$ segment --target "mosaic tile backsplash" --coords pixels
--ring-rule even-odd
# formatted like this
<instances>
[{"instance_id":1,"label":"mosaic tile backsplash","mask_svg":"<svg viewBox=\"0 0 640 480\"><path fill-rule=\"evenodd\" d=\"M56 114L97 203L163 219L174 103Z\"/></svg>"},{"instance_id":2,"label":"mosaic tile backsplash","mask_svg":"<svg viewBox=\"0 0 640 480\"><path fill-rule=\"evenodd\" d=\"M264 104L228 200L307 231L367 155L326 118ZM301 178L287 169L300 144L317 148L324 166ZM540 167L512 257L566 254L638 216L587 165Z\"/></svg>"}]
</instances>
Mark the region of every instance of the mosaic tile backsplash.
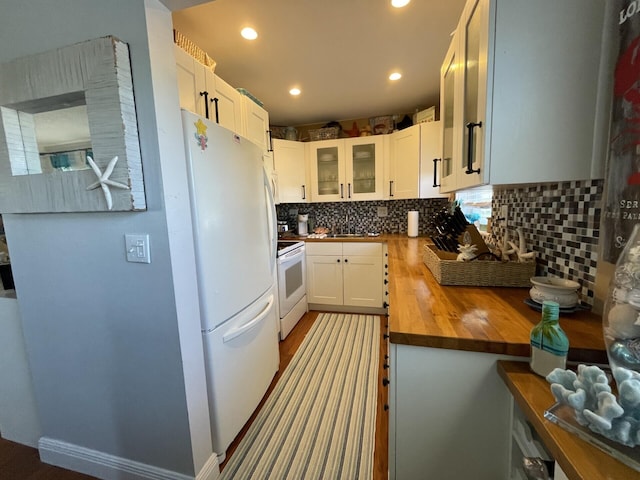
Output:
<instances>
[{"instance_id":1,"label":"mosaic tile backsplash","mask_svg":"<svg viewBox=\"0 0 640 480\"><path fill-rule=\"evenodd\" d=\"M318 227L329 227L336 233L406 233L408 212L414 210L419 212L419 235L428 236L432 234L429 218L436 212L449 204L447 199L435 198L437 199L422 199L379 201L341 202L286 204L277 205L277 214L278 220L286 220L290 231L297 231L297 214L309 214L309 230ZM386 209L386 216L379 216L379 208Z\"/></svg>"},{"instance_id":2,"label":"mosaic tile backsplash","mask_svg":"<svg viewBox=\"0 0 640 480\"><path fill-rule=\"evenodd\" d=\"M597 267L600 220L604 182L600 180L592 180L509 187L494 187L492 203L492 233L497 245L502 245L505 229L505 222L497 220L502 205L508 205L507 227L509 231L509 239L517 239L516 228L521 227L529 250L536 251L537 275L551 275L576 281L581 284L581 301L592 306L594 301L595 280Z\"/></svg>"},{"instance_id":3,"label":"mosaic tile backsplash","mask_svg":"<svg viewBox=\"0 0 640 480\"><path fill-rule=\"evenodd\" d=\"M594 302L595 280L597 267L600 220L604 180L592 180L519 186L494 186L492 202L492 237L496 245L502 245L505 229L505 221L499 219L502 204L508 206L507 226L510 240L517 240L516 228L521 227L529 250L536 251L537 275L551 275L576 281L581 284L581 302L592 306ZM407 213L412 210L419 211L419 235L428 236L433 234L429 219L435 213L450 204L446 198L385 201L283 204L277 206L278 220L288 220L290 230L295 231L297 227L297 214L309 213L310 227L325 226L342 233L407 233ZM386 208L386 216L378 216L380 208Z\"/></svg>"}]
</instances>

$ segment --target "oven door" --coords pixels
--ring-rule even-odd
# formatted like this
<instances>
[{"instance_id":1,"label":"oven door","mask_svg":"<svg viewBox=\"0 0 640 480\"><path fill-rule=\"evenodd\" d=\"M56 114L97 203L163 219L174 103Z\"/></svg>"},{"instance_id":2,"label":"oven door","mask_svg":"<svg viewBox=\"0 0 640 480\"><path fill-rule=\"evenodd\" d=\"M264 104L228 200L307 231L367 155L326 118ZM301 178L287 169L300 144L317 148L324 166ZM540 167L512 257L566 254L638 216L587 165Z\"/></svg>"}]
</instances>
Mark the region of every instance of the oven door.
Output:
<instances>
[{"instance_id":1,"label":"oven door","mask_svg":"<svg viewBox=\"0 0 640 480\"><path fill-rule=\"evenodd\" d=\"M306 275L305 252L305 246L301 247L287 253L278 257L278 282L279 310L280 318L284 318L290 311L303 297L306 293Z\"/></svg>"}]
</instances>

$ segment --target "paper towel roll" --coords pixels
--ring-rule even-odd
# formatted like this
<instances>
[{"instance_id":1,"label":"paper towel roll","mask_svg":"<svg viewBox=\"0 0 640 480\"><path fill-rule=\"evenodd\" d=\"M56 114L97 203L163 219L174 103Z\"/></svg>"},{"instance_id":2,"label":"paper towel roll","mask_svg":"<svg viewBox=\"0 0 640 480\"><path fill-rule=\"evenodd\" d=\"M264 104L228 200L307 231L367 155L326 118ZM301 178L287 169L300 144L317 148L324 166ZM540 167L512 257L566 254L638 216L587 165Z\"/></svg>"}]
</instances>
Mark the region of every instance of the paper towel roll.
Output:
<instances>
[{"instance_id":1,"label":"paper towel roll","mask_svg":"<svg viewBox=\"0 0 640 480\"><path fill-rule=\"evenodd\" d=\"M408 211L408 221L407 232L409 237L417 237L419 230L419 211Z\"/></svg>"}]
</instances>

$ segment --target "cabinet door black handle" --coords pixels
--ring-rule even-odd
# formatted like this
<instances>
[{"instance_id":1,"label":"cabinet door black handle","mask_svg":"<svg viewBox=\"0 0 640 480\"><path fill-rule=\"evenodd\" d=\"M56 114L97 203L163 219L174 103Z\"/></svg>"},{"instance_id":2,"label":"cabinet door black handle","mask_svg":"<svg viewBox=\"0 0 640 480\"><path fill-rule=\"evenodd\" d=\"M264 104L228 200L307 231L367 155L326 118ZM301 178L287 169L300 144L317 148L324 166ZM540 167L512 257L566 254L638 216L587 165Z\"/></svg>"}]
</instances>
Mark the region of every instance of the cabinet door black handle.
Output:
<instances>
[{"instance_id":1,"label":"cabinet door black handle","mask_svg":"<svg viewBox=\"0 0 640 480\"><path fill-rule=\"evenodd\" d=\"M343 185L341 182L340 187L340 198L344 198Z\"/></svg>"},{"instance_id":2,"label":"cabinet door black handle","mask_svg":"<svg viewBox=\"0 0 640 480\"><path fill-rule=\"evenodd\" d=\"M340 259L337 259L337 263L340 263Z\"/></svg>"},{"instance_id":3,"label":"cabinet door black handle","mask_svg":"<svg viewBox=\"0 0 640 480\"><path fill-rule=\"evenodd\" d=\"M467 123L466 127L468 130L468 141L467 164L467 168L465 172L467 174L480 173L480 169L473 169L473 158L474 136L474 129L477 127L482 127L482 122L471 122Z\"/></svg>"},{"instance_id":4,"label":"cabinet door black handle","mask_svg":"<svg viewBox=\"0 0 640 480\"><path fill-rule=\"evenodd\" d=\"M350 200L351 196L351 183L348 183L348 197Z\"/></svg>"},{"instance_id":5,"label":"cabinet door black handle","mask_svg":"<svg viewBox=\"0 0 640 480\"><path fill-rule=\"evenodd\" d=\"M268 149L269 152L273 152L274 151L273 148L272 136L272 132L271 130L267 130L266 132L267 134L269 146Z\"/></svg>"},{"instance_id":6,"label":"cabinet door black handle","mask_svg":"<svg viewBox=\"0 0 640 480\"><path fill-rule=\"evenodd\" d=\"M394 182L395 181L391 181L389 182L390 186L389 191L389 196L392 197L393 197L392 187Z\"/></svg>"},{"instance_id":7,"label":"cabinet door black handle","mask_svg":"<svg viewBox=\"0 0 640 480\"><path fill-rule=\"evenodd\" d=\"M205 118L209 119L209 109L208 92L206 91L201 91L203 92L199 92L200 96L204 96L205 102Z\"/></svg>"},{"instance_id":8,"label":"cabinet door black handle","mask_svg":"<svg viewBox=\"0 0 640 480\"><path fill-rule=\"evenodd\" d=\"M300 186L302 187L302 198L303 200L306 199L306 190L305 185Z\"/></svg>"},{"instance_id":9,"label":"cabinet door black handle","mask_svg":"<svg viewBox=\"0 0 640 480\"><path fill-rule=\"evenodd\" d=\"M434 158L433 161L434 165L433 176L433 187L440 187L440 184L437 183L437 166L438 162L442 159L436 158Z\"/></svg>"},{"instance_id":10,"label":"cabinet door black handle","mask_svg":"<svg viewBox=\"0 0 640 480\"><path fill-rule=\"evenodd\" d=\"M215 116L215 120L218 125L219 123L219 113L218 104L219 100L217 97L213 97L215 98L211 99L211 102L214 103Z\"/></svg>"},{"instance_id":11,"label":"cabinet door black handle","mask_svg":"<svg viewBox=\"0 0 640 480\"><path fill-rule=\"evenodd\" d=\"M344 263L348 263L348 259L346 257L344 260Z\"/></svg>"}]
</instances>

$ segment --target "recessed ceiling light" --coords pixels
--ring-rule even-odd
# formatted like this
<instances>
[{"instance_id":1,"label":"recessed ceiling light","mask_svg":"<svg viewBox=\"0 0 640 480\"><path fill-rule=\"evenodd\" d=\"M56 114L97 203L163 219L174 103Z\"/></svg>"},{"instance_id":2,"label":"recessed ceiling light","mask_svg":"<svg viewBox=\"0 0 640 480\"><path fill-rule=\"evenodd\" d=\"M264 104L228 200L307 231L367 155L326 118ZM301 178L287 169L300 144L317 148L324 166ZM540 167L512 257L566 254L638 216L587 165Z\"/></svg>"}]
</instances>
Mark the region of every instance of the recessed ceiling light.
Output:
<instances>
[{"instance_id":1,"label":"recessed ceiling light","mask_svg":"<svg viewBox=\"0 0 640 480\"><path fill-rule=\"evenodd\" d=\"M256 31L252 28L250 27L246 27L241 30L241 34L245 39L252 40L256 39L258 35Z\"/></svg>"},{"instance_id":2,"label":"recessed ceiling light","mask_svg":"<svg viewBox=\"0 0 640 480\"><path fill-rule=\"evenodd\" d=\"M389 79L393 81L398 80L403 76L398 72L394 72L389 75Z\"/></svg>"},{"instance_id":3,"label":"recessed ceiling light","mask_svg":"<svg viewBox=\"0 0 640 480\"><path fill-rule=\"evenodd\" d=\"M405 6L411 1L409 0L391 0L391 5L396 8L400 8Z\"/></svg>"},{"instance_id":4,"label":"recessed ceiling light","mask_svg":"<svg viewBox=\"0 0 640 480\"><path fill-rule=\"evenodd\" d=\"M294 96L300 95L301 91L299 88L293 88L289 90L289 93Z\"/></svg>"}]
</instances>

